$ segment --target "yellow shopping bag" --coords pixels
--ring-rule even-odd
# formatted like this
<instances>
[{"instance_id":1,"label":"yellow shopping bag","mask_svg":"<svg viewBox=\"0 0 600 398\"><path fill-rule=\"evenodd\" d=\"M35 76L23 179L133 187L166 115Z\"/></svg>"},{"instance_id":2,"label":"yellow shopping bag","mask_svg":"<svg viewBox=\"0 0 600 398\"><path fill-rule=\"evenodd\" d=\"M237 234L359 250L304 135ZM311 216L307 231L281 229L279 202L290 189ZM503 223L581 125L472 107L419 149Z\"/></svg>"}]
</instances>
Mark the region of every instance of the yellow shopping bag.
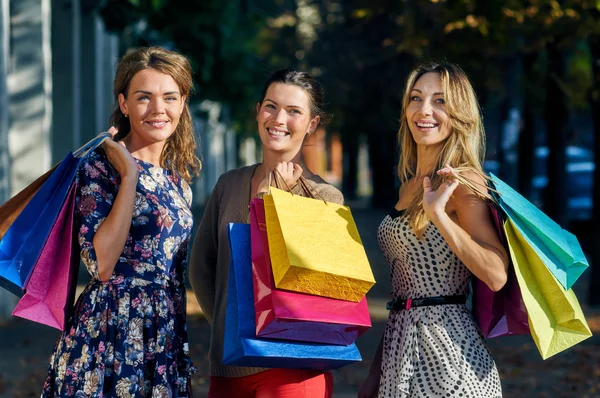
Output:
<instances>
[{"instance_id":1,"label":"yellow shopping bag","mask_svg":"<svg viewBox=\"0 0 600 398\"><path fill-rule=\"evenodd\" d=\"M354 220L348 207L316 199L299 196L276 188L271 188L271 193L264 196L264 201L269 249L276 288L350 301L359 302L375 282L371 269Z\"/></svg>"},{"instance_id":2,"label":"yellow shopping bag","mask_svg":"<svg viewBox=\"0 0 600 398\"><path fill-rule=\"evenodd\" d=\"M588 338L592 335L574 292L570 289L565 291L560 284L544 264L538 255L530 246L527 241L518 231L509 219L504 226L519 285L528 315L531 334L543 358L546 359Z\"/></svg>"}]
</instances>

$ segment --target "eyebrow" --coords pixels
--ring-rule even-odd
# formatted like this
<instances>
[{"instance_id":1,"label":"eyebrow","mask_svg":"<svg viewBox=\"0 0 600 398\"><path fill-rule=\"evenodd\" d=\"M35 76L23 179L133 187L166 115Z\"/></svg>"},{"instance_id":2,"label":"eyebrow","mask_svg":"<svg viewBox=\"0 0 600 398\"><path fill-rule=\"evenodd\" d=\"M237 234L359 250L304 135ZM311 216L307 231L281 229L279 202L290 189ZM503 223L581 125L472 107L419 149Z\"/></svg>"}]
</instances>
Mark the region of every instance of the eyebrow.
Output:
<instances>
[{"instance_id":1,"label":"eyebrow","mask_svg":"<svg viewBox=\"0 0 600 398\"><path fill-rule=\"evenodd\" d=\"M416 91L422 94L422 91L418 89L414 88L413 87L412 91ZM436 92L434 93L432 94L434 95L443 95L443 92Z\"/></svg>"},{"instance_id":2,"label":"eyebrow","mask_svg":"<svg viewBox=\"0 0 600 398\"><path fill-rule=\"evenodd\" d=\"M293 108L304 109L300 106L294 105L287 105L288 108ZM265 98L265 101L269 101L275 104L276 105L280 105L277 102L271 99L267 98Z\"/></svg>"},{"instance_id":3,"label":"eyebrow","mask_svg":"<svg viewBox=\"0 0 600 398\"><path fill-rule=\"evenodd\" d=\"M134 92L134 94L141 93L149 95L151 95L154 93L147 91L142 90L138 90ZM161 95L167 95L180 94L180 92L176 91L172 91L170 92L166 92Z\"/></svg>"}]
</instances>

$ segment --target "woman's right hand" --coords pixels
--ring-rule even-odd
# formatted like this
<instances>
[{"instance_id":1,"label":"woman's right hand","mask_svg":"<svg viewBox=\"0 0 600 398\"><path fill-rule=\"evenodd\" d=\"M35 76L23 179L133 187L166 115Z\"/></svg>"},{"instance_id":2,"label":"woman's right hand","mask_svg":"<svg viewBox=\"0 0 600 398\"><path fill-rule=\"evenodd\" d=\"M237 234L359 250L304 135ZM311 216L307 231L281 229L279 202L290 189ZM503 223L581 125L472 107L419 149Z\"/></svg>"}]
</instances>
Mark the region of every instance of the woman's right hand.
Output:
<instances>
[{"instance_id":1,"label":"woman's right hand","mask_svg":"<svg viewBox=\"0 0 600 398\"><path fill-rule=\"evenodd\" d=\"M124 141L114 141L114 137L118 131L115 127L112 127L107 131L112 135L113 139L108 139L103 142L103 148L107 156L108 160L120 175L121 179L130 178L133 180L137 181L138 173L138 167L136 161L126 147Z\"/></svg>"},{"instance_id":2,"label":"woman's right hand","mask_svg":"<svg viewBox=\"0 0 600 398\"><path fill-rule=\"evenodd\" d=\"M303 170L301 166L292 162L280 162L276 165L275 169L277 174L275 178L283 178L283 186L278 187L283 190L288 190L288 188L292 189L300 178L302 176ZM258 188L258 192L268 192L270 179L268 175L259 184Z\"/></svg>"},{"instance_id":3,"label":"woman's right hand","mask_svg":"<svg viewBox=\"0 0 600 398\"><path fill-rule=\"evenodd\" d=\"M362 385L360 389L358 394L358 398L377 398L379 389L380 375L372 374L374 373L369 373L369 375Z\"/></svg>"}]
</instances>

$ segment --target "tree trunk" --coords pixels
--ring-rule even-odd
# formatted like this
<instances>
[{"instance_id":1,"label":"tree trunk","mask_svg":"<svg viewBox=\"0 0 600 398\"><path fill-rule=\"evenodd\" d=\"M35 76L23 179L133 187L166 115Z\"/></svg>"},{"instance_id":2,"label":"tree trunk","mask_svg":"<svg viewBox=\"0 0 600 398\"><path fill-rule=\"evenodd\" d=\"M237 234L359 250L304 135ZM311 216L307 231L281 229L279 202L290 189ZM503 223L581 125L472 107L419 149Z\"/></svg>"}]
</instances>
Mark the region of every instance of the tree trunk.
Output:
<instances>
[{"instance_id":1,"label":"tree trunk","mask_svg":"<svg viewBox=\"0 0 600 398\"><path fill-rule=\"evenodd\" d=\"M534 161L535 139L536 132L534 124L533 101L531 90L531 84L527 84L524 90L524 100L522 118L522 127L519 135L518 148L518 169L519 173L518 184L518 191L526 198L531 198L532 190L533 168ZM537 56L537 52L533 52L522 55L523 73L524 80L533 75L533 71Z\"/></svg>"},{"instance_id":2,"label":"tree trunk","mask_svg":"<svg viewBox=\"0 0 600 398\"><path fill-rule=\"evenodd\" d=\"M547 164L548 185L545 194L545 209L548 215L561 226L566 227L568 222L567 208L566 159L567 134L566 127L567 117L566 94L561 88L560 83L565 75L564 59L555 41L547 44L547 51L548 67L546 81L547 93L546 91L545 112L547 145L549 149Z\"/></svg>"},{"instance_id":3,"label":"tree trunk","mask_svg":"<svg viewBox=\"0 0 600 398\"><path fill-rule=\"evenodd\" d=\"M368 131L369 155L371 167L373 187L372 207L379 208L386 208L391 209L397 201L396 176L396 150L397 146L395 137L396 135L388 131L378 131L377 129L381 130L382 126L373 126Z\"/></svg>"},{"instance_id":4,"label":"tree trunk","mask_svg":"<svg viewBox=\"0 0 600 398\"><path fill-rule=\"evenodd\" d=\"M358 165L359 141L359 131L347 132L341 135L342 145L342 163L343 165L342 190L346 200L351 200L356 198L357 189Z\"/></svg>"},{"instance_id":5,"label":"tree trunk","mask_svg":"<svg viewBox=\"0 0 600 398\"><path fill-rule=\"evenodd\" d=\"M594 160L596 167L594 173L593 200L593 217L591 225L593 226L592 231L591 253L592 257L591 266L591 274L589 284L589 305L600 306L600 289L596 288L600 285L600 244L600 231L597 227L600 223L600 122L600 35L595 35L590 38L589 42L592 55L593 74L594 84L590 93L589 100L593 117L594 135Z\"/></svg>"}]
</instances>

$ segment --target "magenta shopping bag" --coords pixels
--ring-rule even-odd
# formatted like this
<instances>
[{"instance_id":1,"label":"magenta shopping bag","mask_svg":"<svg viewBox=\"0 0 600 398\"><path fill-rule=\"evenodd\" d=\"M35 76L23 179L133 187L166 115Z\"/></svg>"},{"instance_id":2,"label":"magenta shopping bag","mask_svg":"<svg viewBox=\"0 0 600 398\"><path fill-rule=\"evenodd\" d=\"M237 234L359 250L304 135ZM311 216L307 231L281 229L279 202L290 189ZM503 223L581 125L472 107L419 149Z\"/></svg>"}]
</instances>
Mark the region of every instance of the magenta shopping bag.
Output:
<instances>
[{"instance_id":1,"label":"magenta shopping bag","mask_svg":"<svg viewBox=\"0 0 600 398\"><path fill-rule=\"evenodd\" d=\"M77 186L72 184L63 205L38 258L34 265L30 277L24 286L24 294L19 301L12 314L16 316L34 321L61 330L65 329L73 304L79 261L79 252L73 229L73 221L75 206L75 193Z\"/></svg>"},{"instance_id":2,"label":"magenta shopping bag","mask_svg":"<svg viewBox=\"0 0 600 398\"><path fill-rule=\"evenodd\" d=\"M473 277L473 311L474 317L484 337L491 338L509 335L515 335L530 334L527 312L522 297L512 262L509 257L508 277L505 285L499 292L494 292L483 282ZM503 221L495 205L490 205L490 210L501 241L507 248L507 240L503 228Z\"/></svg>"},{"instance_id":3,"label":"magenta shopping bag","mask_svg":"<svg viewBox=\"0 0 600 398\"><path fill-rule=\"evenodd\" d=\"M256 317L256 333L258 337L343 345L348 345L352 343L366 330L371 327L370 314L365 297L359 303L276 289L270 261L263 199L254 199L251 203L250 220L251 224L252 269L254 288L254 301Z\"/></svg>"}]
</instances>

